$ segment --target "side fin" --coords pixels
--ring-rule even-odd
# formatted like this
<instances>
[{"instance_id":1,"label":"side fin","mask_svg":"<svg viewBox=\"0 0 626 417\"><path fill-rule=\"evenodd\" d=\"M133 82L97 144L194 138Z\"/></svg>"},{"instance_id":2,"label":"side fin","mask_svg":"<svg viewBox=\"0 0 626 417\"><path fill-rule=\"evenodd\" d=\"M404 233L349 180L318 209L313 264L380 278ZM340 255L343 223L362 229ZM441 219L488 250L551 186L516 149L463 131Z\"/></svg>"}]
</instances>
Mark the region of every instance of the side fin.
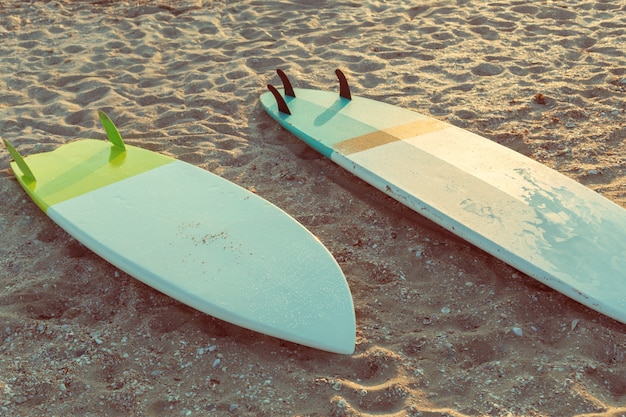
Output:
<instances>
[{"instance_id":1,"label":"side fin","mask_svg":"<svg viewBox=\"0 0 626 417\"><path fill-rule=\"evenodd\" d=\"M295 94L293 88L289 79L285 73L285 72L280 69L277 69L276 71L281 80L282 84L283 84L284 90L286 96L294 97L295 99Z\"/></svg>"},{"instance_id":2,"label":"side fin","mask_svg":"<svg viewBox=\"0 0 626 417\"><path fill-rule=\"evenodd\" d=\"M274 96L274 97L277 102L279 111L282 113L286 114L291 115L291 113L285 101L285 100L276 89L273 85L269 84L267 86L270 91Z\"/></svg>"},{"instance_id":3,"label":"side fin","mask_svg":"<svg viewBox=\"0 0 626 417\"><path fill-rule=\"evenodd\" d=\"M10 154L22 172L23 176L27 179L33 181L37 181L34 175L25 160L8 140L3 139L3 141Z\"/></svg>"},{"instance_id":4,"label":"side fin","mask_svg":"<svg viewBox=\"0 0 626 417\"><path fill-rule=\"evenodd\" d=\"M335 74L337 75L340 85L340 96L346 99L351 100L351 94L349 85L345 76L341 70L340 69L336 69Z\"/></svg>"},{"instance_id":5,"label":"side fin","mask_svg":"<svg viewBox=\"0 0 626 417\"><path fill-rule=\"evenodd\" d=\"M120 150L125 151L125 145L121 136L115 125L107 115L103 111L99 111L99 117L104 128L107 134L107 137L114 147Z\"/></svg>"}]
</instances>

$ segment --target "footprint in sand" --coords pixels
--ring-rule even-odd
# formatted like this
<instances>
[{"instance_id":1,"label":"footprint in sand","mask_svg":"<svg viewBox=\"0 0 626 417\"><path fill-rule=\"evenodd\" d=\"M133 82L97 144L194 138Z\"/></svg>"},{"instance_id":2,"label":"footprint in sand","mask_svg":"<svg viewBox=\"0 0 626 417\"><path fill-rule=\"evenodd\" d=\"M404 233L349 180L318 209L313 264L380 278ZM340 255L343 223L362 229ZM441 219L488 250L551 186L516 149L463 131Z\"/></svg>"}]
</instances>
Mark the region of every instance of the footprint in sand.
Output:
<instances>
[{"instance_id":1,"label":"footprint in sand","mask_svg":"<svg viewBox=\"0 0 626 417\"><path fill-rule=\"evenodd\" d=\"M396 353L383 348L377 347L355 357L352 363L352 372L348 375L338 377L328 382L337 393L332 400L332 415L339 416L359 415L363 416L370 415L403 413L407 410L412 409L411 399L417 395L406 384L400 365L401 359Z\"/></svg>"}]
</instances>

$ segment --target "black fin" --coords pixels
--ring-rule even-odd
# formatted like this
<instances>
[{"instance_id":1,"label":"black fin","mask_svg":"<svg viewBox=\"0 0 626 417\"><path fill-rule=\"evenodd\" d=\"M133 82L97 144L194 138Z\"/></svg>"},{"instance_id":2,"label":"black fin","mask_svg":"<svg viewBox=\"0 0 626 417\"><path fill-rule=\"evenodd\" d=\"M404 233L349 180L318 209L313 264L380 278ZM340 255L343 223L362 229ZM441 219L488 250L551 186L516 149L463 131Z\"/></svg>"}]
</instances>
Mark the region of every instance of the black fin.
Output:
<instances>
[{"instance_id":1,"label":"black fin","mask_svg":"<svg viewBox=\"0 0 626 417\"><path fill-rule=\"evenodd\" d=\"M289 79L285 73L285 72L280 69L277 69L276 71L282 82L284 88L284 92L286 96L294 97L295 99L295 94L293 88Z\"/></svg>"},{"instance_id":2,"label":"black fin","mask_svg":"<svg viewBox=\"0 0 626 417\"><path fill-rule=\"evenodd\" d=\"M338 78L340 85L340 96L349 100L351 100L351 94L349 85L345 76L341 70L338 68L335 72Z\"/></svg>"},{"instance_id":3,"label":"black fin","mask_svg":"<svg viewBox=\"0 0 626 417\"><path fill-rule=\"evenodd\" d=\"M267 86L270 91L274 95L276 102L277 102L279 111L286 114L291 115L291 113L284 99L276 89L273 85L269 84Z\"/></svg>"}]
</instances>

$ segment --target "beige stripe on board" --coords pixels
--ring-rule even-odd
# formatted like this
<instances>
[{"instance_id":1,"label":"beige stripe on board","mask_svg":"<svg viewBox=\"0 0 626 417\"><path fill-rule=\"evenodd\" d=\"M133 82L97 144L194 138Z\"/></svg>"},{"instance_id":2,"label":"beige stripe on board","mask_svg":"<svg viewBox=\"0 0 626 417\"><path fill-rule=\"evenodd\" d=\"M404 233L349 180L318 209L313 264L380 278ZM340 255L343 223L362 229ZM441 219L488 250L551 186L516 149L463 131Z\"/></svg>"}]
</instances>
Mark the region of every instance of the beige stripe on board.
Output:
<instances>
[{"instance_id":1,"label":"beige stripe on board","mask_svg":"<svg viewBox=\"0 0 626 417\"><path fill-rule=\"evenodd\" d=\"M389 143L417 136L442 130L450 125L432 118L425 118L420 120L406 124L400 125L366 134L339 142L333 146L334 150L345 155L363 151Z\"/></svg>"}]
</instances>

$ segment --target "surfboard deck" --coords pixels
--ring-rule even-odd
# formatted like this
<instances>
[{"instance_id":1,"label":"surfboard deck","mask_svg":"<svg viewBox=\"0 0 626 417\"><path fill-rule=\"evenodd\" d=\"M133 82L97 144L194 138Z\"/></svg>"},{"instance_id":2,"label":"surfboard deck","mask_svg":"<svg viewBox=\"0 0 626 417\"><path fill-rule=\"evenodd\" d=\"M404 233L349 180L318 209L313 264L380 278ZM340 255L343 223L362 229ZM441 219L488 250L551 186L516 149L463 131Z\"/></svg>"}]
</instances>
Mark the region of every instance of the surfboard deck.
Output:
<instances>
[{"instance_id":1,"label":"surfboard deck","mask_svg":"<svg viewBox=\"0 0 626 417\"><path fill-rule=\"evenodd\" d=\"M270 92L262 94L259 100L267 113L289 131L330 159L365 181L455 234L528 275L581 303L622 323L626 323L626 210L579 183L523 155L471 132L406 109L362 97L352 97L342 73L338 72L341 94L316 90L293 88L284 73L278 70L285 87L279 90L269 85Z\"/></svg>"},{"instance_id":2,"label":"surfboard deck","mask_svg":"<svg viewBox=\"0 0 626 417\"><path fill-rule=\"evenodd\" d=\"M111 141L84 139L62 145L53 151L22 157L9 142L5 142L14 159L11 166L20 184L43 211L55 222L87 247L112 264L150 286L204 313L252 330L300 344L332 352L352 354L355 346L355 318L352 298L346 279L334 258L315 236L282 210L256 195L212 173L167 156L125 144L106 115L100 114Z\"/></svg>"}]
</instances>

